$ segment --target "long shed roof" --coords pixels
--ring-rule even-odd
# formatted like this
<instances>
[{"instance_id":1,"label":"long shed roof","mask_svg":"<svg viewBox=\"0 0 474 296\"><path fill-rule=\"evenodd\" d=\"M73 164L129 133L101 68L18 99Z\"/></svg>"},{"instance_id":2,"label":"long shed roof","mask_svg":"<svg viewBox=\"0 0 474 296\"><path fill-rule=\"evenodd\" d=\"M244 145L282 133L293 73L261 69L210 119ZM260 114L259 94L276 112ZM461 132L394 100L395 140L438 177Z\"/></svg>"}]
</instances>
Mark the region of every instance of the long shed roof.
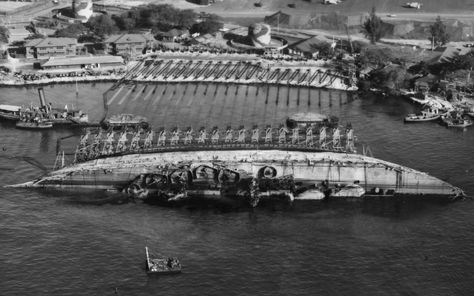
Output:
<instances>
[{"instance_id":1,"label":"long shed roof","mask_svg":"<svg viewBox=\"0 0 474 296\"><path fill-rule=\"evenodd\" d=\"M120 56L104 55L102 56L88 56L66 57L52 57L42 64L43 67L68 66L75 65L103 64L120 63L124 63L124 59Z\"/></svg>"}]
</instances>

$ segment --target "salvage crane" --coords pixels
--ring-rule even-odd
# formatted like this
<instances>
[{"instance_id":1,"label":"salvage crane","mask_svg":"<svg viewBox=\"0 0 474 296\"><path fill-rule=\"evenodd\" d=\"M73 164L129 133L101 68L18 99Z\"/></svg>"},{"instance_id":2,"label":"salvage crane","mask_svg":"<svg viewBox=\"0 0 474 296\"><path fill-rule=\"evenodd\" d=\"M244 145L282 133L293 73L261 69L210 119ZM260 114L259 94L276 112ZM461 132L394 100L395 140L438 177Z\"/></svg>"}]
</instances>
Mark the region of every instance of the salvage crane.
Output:
<instances>
[{"instance_id":1,"label":"salvage crane","mask_svg":"<svg viewBox=\"0 0 474 296\"><path fill-rule=\"evenodd\" d=\"M348 41L350 45L350 54L353 55L354 49L353 51L353 46L351 38L349 32L347 24L345 24L345 28L348 39Z\"/></svg>"}]
</instances>

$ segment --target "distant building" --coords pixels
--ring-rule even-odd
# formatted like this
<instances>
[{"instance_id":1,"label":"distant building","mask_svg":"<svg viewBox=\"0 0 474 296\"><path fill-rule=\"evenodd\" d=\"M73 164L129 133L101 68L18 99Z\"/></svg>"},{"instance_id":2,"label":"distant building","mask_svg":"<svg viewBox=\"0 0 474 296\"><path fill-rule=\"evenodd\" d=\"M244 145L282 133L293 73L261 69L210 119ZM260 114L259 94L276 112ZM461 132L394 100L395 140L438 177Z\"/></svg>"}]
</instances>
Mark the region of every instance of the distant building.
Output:
<instances>
[{"instance_id":1,"label":"distant building","mask_svg":"<svg viewBox=\"0 0 474 296\"><path fill-rule=\"evenodd\" d=\"M304 11L286 10L284 11L279 11L264 18L264 22L274 27L291 28L314 29L341 30L345 30L346 26L350 28L356 27L359 28L363 21L363 15L344 15L337 12L321 13L313 11Z\"/></svg>"},{"instance_id":2,"label":"distant building","mask_svg":"<svg viewBox=\"0 0 474 296\"><path fill-rule=\"evenodd\" d=\"M285 27L292 27L299 24L297 17L296 18L294 14L287 13L280 11L277 12L271 15L264 18L264 22L274 27L280 27L278 26Z\"/></svg>"},{"instance_id":3,"label":"distant building","mask_svg":"<svg viewBox=\"0 0 474 296\"><path fill-rule=\"evenodd\" d=\"M439 81L439 78L436 76L431 74L427 74L429 75L417 79L414 83L415 91L424 93L430 90L431 86Z\"/></svg>"},{"instance_id":4,"label":"distant building","mask_svg":"<svg viewBox=\"0 0 474 296\"><path fill-rule=\"evenodd\" d=\"M51 57L57 57L76 56L77 40L72 38L51 38L47 38L37 39L33 39L26 42L25 46L26 50L26 58L47 59Z\"/></svg>"},{"instance_id":5,"label":"distant building","mask_svg":"<svg viewBox=\"0 0 474 296\"><path fill-rule=\"evenodd\" d=\"M62 69L62 70L73 69L90 69L113 68L120 68L124 67L124 62L123 58L119 56L104 55L102 56L79 56L67 58L63 57L53 57L49 59L41 64L41 68L45 70Z\"/></svg>"},{"instance_id":6,"label":"distant building","mask_svg":"<svg viewBox=\"0 0 474 296\"><path fill-rule=\"evenodd\" d=\"M129 55L133 56L142 54L146 47L152 45L150 44L154 41L154 37L143 34L122 34L120 35L113 35L106 39L104 43L106 47L106 51L111 54L118 55Z\"/></svg>"},{"instance_id":7,"label":"distant building","mask_svg":"<svg viewBox=\"0 0 474 296\"><path fill-rule=\"evenodd\" d=\"M184 30L172 29L172 30L165 32L157 32L155 35L158 40L169 42L178 42L183 39L189 37L189 32L188 30Z\"/></svg>"},{"instance_id":8,"label":"distant building","mask_svg":"<svg viewBox=\"0 0 474 296\"><path fill-rule=\"evenodd\" d=\"M22 41L30 35L30 32L23 26L11 26L9 27L8 28L9 34L10 34L8 39L10 44L11 43L18 41Z\"/></svg>"},{"instance_id":9,"label":"distant building","mask_svg":"<svg viewBox=\"0 0 474 296\"><path fill-rule=\"evenodd\" d=\"M324 37L320 36L315 36L305 40L295 43L289 46L289 50L288 50L290 54L294 54L301 55L307 58L317 58L320 52L320 48L331 43L331 41Z\"/></svg>"},{"instance_id":10,"label":"distant building","mask_svg":"<svg viewBox=\"0 0 474 296\"><path fill-rule=\"evenodd\" d=\"M116 15L120 15L129 11L133 7L124 4L123 2L112 2L105 0L101 1L94 1L93 6L93 12L108 14L109 16Z\"/></svg>"}]
</instances>

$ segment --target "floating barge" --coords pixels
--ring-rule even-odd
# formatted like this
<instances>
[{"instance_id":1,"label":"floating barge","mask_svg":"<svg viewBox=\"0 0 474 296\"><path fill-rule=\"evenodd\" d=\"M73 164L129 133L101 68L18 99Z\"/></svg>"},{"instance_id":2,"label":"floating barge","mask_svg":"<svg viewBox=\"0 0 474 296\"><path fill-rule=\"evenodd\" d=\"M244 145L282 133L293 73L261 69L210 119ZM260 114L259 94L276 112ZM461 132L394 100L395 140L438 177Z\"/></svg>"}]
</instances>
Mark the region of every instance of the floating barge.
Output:
<instances>
[{"instance_id":1,"label":"floating barge","mask_svg":"<svg viewBox=\"0 0 474 296\"><path fill-rule=\"evenodd\" d=\"M298 125L290 131L282 126L277 131L267 126L262 137L257 126L251 132L251 137L245 136L248 132L242 127L238 130L227 129L222 137L216 128L209 132L202 128L194 138L192 129L182 132L176 128L167 135L166 129L156 132L142 130L131 134L126 131L84 135L76 151L73 164L62 166L32 181L9 187L17 187L70 190L101 190L122 192L130 197L165 202L173 202L196 198L204 198L214 200L231 200L256 207L261 199L294 200L313 200L330 197L358 197L362 195L426 195L454 197L464 195L461 189L428 174L382 160L355 153L353 130L349 128L342 132L339 126L330 127L324 125L308 125L302 132Z\"/></svg>"}]
</instances>

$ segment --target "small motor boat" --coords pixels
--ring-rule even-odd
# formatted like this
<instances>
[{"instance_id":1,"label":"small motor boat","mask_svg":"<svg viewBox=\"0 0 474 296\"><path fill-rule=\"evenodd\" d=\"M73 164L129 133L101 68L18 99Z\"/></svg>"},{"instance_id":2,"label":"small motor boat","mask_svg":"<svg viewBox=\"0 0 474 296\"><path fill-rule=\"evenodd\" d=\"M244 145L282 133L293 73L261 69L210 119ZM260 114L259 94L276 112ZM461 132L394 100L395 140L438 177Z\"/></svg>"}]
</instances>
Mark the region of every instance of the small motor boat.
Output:
<instances>
[{"instance_id":1,"label":"small motor boat","mask_svg":"<svg viewBox=\"0 0 474 296\"><path fill-rule=\"evenodd\" d=\"M117 114L105 119L102 123L103 125L106 129L111 128L120 129L126 127L131 127L135 128L140 127L145 129L149 127L149 125L146 118L144 117L131 114Z\"/></svg>"},{"instance_id":2,"label":"small motor boat","mask_svg":"<svg viewBox=\"0 0 474 296\"><path fill-rule=\"evenodd\" d=\"M454 116L450 113L446 113L448 114L441 116L442 120L447 126L448 127L461 128L465 128L470 126L473 125L473 121L468 118L458 113L457 112Z\"/></svg>"},{"instance_id":3,"label":"small motor boat","mask_svg":"<svg viewBox=\"0 0 474 296\"><path fill-rule=\"evenodd\" d=\"M181 272L181 265L178 259L173 257L163 258L150 258L148 247L145 247L146 251L146 270L148 274L176 274Z\"/></svg>"},{"instance_id":4,"label":"small motor boat","mask_svg":"<svg viewBox=\"0 0 474 296\"><path fill-rule=\"evenodd\" d=\"M432 121L436 120L440 118L442 114L437 109L433 110L429 109L428 110L424 110L420 112L422 113L418 115L416 114L410 114L403 120L406 122L421 122Z\"/></svg>"},{"instance_id":5,"label":"small motor boat","mask_svg":"<svg viewBox=\"0 0 474 296\"><path fill-rule=\"evenodd\" d=\"M332 197L360 197L364 195L365 194L365 190L360 186L356 184L350 184L338 189L329 196Z\"/></svg>"},{"instance_id":6,"label":"small motor boat","mask_svg":"<svg viewBox=\"0 0 474 296\"><path fill-rule=\"evenodd\" d=\"M37 129L41 130L46 129L50 129L54 126L53 125L50 121L18 121L16 124L16 128L23 129Z\"/></svg>"},{"instance_id":7,"label":"small motor boat","mask_svg":"<svg viewBox=\"0 0 474 296\"><path fill-rule=\"evenodd\" d=\"M325 194L321 191L319 189L313 188L315 189L310 189L303 192L295 196L295 200L322 200L325 198Z\"/></svg>"}]
</instances>

